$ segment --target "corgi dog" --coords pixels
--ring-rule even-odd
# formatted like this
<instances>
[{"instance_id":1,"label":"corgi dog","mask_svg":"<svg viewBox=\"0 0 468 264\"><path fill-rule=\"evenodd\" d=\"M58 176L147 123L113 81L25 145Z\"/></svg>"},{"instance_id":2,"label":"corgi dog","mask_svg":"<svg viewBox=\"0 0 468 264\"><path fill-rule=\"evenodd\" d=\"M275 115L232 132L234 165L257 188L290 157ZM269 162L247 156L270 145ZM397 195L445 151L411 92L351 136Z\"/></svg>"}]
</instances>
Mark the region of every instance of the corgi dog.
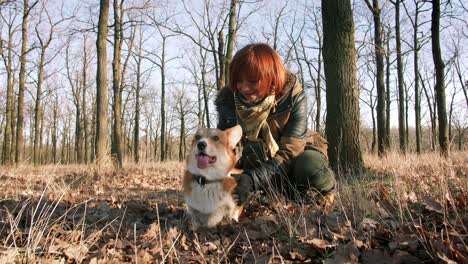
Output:
<instances>
[{"instance_id":1,"label":"corgi dog","mask_svg":"<svg viewBox=\"0 0 468 264\"><path fill-rule=\"evenodd\" d=\"M202 128L198 130L192 141L191 148L187 158L183 185L185 201L188 207L188 212L191 219L192 230L196 230L199 226L215 227L224 217L237 221L243 207L238 207L232 197L232 193L237 184L236 180L230 176L231 172L236 173L241 172L237 169L235 169L236 157L233 149L242 137L242 128L238 125L224 131L213 128Z\"/></svg>"}]
</instances>

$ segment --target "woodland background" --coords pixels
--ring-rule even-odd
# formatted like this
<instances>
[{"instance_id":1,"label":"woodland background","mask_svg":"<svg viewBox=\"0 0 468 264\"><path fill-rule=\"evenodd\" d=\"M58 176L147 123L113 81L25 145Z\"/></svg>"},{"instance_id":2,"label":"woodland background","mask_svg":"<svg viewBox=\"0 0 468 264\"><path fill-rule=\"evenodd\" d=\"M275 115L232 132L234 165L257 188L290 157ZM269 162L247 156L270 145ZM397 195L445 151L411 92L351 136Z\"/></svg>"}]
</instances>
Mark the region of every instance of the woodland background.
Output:
<instances>
[{"instance_id":1,"label":"woodland background","mask_svg":"<svg viewBox=\"0 0 468 264\"><path fill-rule=\"evenodd\" d=\"M112 155L114 162L182 160L185 156L188 136L200 125L214 127L217 121L213 100L217 90L225 84L228 65L233 53L241 47L252 42L266 42L278 51L288 68L298 76L308 95L309 128L325 133L327 106L325 98L327 81L324 75L322 14L319 1L288 1L111 1L107 19L108 31L99 49L106 49L107 57L98 64L97 47L100 3L95 1L4 1L0 2L1 11L0 38L0 155L2 164L23 163L41 164L56 163L89 163L97 158ZM355 26L355 41L359 98L360 146L363 151L382 153L386 148L420 153L438 150L439 121L438 104L435 91L436 78L431 41L431 2L409 0L405 1L352 1ZM468 114L467 83L467 6L462 0L440 2L440 44L445 76L444 84L447 139L451 149L465 149ZM379 138L387 143L379 148ZM104 70L97 75L99 64Z\"/></svg>"},{"instance_id":2,"label":"woodland background","mask_svg":"<svg viewBox=\"0 0 468 264\"><path fill-rule=\"evenodd\" d=\"M0 0L0 263L468 263L468 171L466 145L468 118L467 74L468 70L468 29L466 1L460 0L384 0L298 0L292 1L240 0L146 1L140 0L62 1ZM320 205L321 195L310 190L292 201L270 190L255 192L237 223L224 222L215 228L196 232L190 231L181 184L188 141L198 126L216 127L217 118L213 103L217 91L226 83L229 61L238 49L251 42L266 42L277 50L290 70L298 76L308 95L308 126L327 137L329 159L337 178L335 203L327 209Z\"/></svg>"}]
</instances>

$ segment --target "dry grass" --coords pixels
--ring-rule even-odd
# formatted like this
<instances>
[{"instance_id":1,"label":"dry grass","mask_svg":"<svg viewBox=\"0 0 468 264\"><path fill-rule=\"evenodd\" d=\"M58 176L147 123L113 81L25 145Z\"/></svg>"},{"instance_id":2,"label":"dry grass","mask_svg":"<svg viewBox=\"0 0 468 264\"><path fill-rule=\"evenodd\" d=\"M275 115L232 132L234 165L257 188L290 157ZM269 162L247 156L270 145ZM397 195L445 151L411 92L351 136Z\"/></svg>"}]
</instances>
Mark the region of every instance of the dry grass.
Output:
<instances>
[{"instance_id":1,"label":"dry grass","mask_svg":"<svg viewBox=\"0 0 468 264\"><path fill-rule=\"evenodd\" d=\"M125 171L115 171L108 166L49 165L37 167L23 166L0 169L0 263L68 262L85 263L158 263L265 262L276 263L300 261L319 263L361 262L366 263L419 262L467 262L467 227L468 223L467 198L468 154L464 153L453 153L447 161L435 154L412 155L402 156L391 152L384 160L373 156L365 156L367 171L361 174L339 179L338 193L333 210L325 213L311 198L293 202L272 193L256 195L238 224L226 223L212 230L203 230L195 234L188 230L180 182L184 164L176 162L137 164L125 164Z\"/></svg>"}]
</instances>

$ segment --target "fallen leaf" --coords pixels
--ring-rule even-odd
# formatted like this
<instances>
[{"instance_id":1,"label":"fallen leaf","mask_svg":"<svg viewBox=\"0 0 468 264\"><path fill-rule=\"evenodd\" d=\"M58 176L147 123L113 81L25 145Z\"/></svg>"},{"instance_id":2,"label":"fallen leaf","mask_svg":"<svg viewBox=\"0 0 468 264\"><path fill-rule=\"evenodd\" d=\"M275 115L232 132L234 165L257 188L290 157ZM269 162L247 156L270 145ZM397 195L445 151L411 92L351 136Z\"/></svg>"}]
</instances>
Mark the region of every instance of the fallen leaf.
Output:
<instances>
[{"instance_id":1,"label":"fallen leaf","mask_svg":"<svg viewBox=\"0 0 468 264\"><path fill-rule=\"evenodd\" d=\"M79 263L81 263L84 259L89 250L87 246L83 244L78 244L80 245L71 245L67 248L64 251L65 256L69 258L70 259L74 260Z\"/></svg>"},{"instance_id":2,"label":"fallen leaf","mask_svg":"<svg viewBox=\"0 0 468 264\"><path fill-rule=\"evenodd\" d=\"M328 241L316 238L312 238L314 239L302 241L305 243L311 245L316 248L321 249L325 249L334 247L337 246L328 242Z\"/></svg>"},{"instance_id":3,"label":"fallen leaf","mask_svg":"<svg viewBox=\"0 0 468 264\"><path fill-rule=\"evenodd\" d=\"M212 242L208 241L210 242L207 242L204 244L206 253L211 252L215 252L218 248L218 246Z\"/></svg>"},{"instance_id":4,"label":"fallen leaf","mask_svg":"<svg viewBox=\"0 0 468 264\"><path fill-rule=\"evenodd\" d=\"M294 249L289 252L289 255L292 260L296 260L303 261L305 260L305 258L301 253L294 250Z\"/></svg>"},{"instance_id":5,"label":"fallen leaf","mask_svg":"<svg viewBox=\"0 0 468 264\"><path fill-rule=\"evenodd\" d=\"M0 256L0 263L15 263L15 261L16 257L21 255L21 254L17 248L13 247L14 248L9 248L5 251L2 250Z\"/></svg>"},{"instance_id":6,"label":"fallen leaf","mask_svg":"<svg viewBox=\"0 0 468 264\"><path fill-rule=\"evenodd\" d=\"M368 231L372 229L375 229L379 223L379 222L376 221L372 219L368 218L364 218L362 222L360 223L359 227L361 230Z\"/></svg>"},{"instance_id":7,"label":"fallen leaf","mask_svg":"<svg viewBox=\"0 0 468 264\"><path fill-rule=\"evenodd\" d=\"M422 204L426 206L424 207L428 210L439 213L443 214L444 213L444 209L441 203L431 197L426 195L422 199Z\"/></svg>"},{"instance_id":8,"label":"fallen leaf","mask_svg":"<svg viewBox=\"0 0 468 264\"><path fill-rule=\"evenodd\" d=\"M406 192L403 193L403 197L404 199L413 203L417 202L417 197L414 191L412 191L408 193Z\"/></svg>"}]
</instances>

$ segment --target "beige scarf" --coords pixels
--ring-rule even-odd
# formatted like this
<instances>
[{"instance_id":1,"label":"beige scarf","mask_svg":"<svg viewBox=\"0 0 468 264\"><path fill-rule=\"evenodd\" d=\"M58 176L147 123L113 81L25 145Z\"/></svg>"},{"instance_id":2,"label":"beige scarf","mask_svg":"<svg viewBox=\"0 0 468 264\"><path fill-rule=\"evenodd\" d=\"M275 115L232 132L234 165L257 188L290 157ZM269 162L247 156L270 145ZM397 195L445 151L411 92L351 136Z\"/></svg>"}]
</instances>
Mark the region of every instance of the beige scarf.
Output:
<instances>
[{"instance_id":1,"label":"beige scarf","mask_svg":"<svg viewBox=\"0 0 468 264\"><path fill-rule=\"evenodd\" d=\"M268 153L272 158L275 155L279 148L271 133L269 126L266 120L271 110L275 105L275 95L271 95L264 98L263 100L254 102L246 102L238 92L234 96L237 117L245 135L249 141L256 141L260 133L265 142Z\"/></svg>"}]
</instances>

